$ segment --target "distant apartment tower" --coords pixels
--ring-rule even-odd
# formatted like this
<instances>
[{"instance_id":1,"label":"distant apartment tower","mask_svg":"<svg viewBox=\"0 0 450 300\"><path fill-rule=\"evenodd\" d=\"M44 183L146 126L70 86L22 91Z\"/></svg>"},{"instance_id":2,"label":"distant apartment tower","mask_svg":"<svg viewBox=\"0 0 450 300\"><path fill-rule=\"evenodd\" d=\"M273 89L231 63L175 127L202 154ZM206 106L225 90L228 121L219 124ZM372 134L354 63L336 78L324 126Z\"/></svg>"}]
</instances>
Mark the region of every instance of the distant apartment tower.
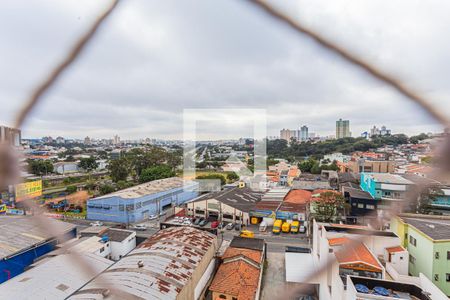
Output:
<instances>
[{"instance_id":1,"label":"distant apartment tower","mask_svg":"<svg viewBox=\"0 0 450 300\"><path fill-rule=\"evenodd\" d=\"M17 147L21 145L21 130L4 126L0 126L0 142L3 143L5 142L13 146Z\"/></svg>"},{"instance_id":2,"label":"distant apartment tower","mask_svg":"<svg viewBox=\"0 0 450 300\"><path fill-rule=\"evenodd\" d=\"M345 120L339 119L340 120L336 121L336 139L344 138L347 137L351 137L350 127L350 123L349 120Z\"/></svg>"},{"instance_id":3,"label":"distant apartment tower","mask_svg":"<svg viewBox=\"0 0 450 300\"><path fill-rule=\"evenodd\" d=\"M308 127L305 125L301 127L299 133L299 140L302 141L307 141L309 137L308 132Z\"/></svg>"},{"instance_id":4,"label":"distant apartment tower","mask_svg":"<svg viewBox=\"0 0 450 300\"><path fill-rule=\"evenodd\" d=\"M286 141L290 142L292 137L296 139L298 138L296 130L284 129L283 129L280 132L280 139L286 140Z\"/></svg>"},{"instance_id":5,"label":"distant apartment tower","mask_svg":"<svg viewBox=\"0 0 450 300\"><path fill-rule=\"evenodd\" d=\"M84 144L86 145L90 145L91 144L91 140L87 135L84 140Z\"/></svg>"},{"instance_id":6,"label":"distant apartment tower","mask_svg":"<svg viewBox=\"0 0 450 300\"><path fill-rule=\"evenodd\" d=\"M370 136L382 136L389 135L391 134L391 130L386 128L386 126L381 126L381 129L380 129L375 126L372 127L370 131Z\"/></svg>"},{"instance_id":7,"label":"distant apartment tower","mask_svg":"<svg viewBox=\"0 0 450 300\"><path fill-rule=\"evenodd\" d=\"M120 137L117 135L114 136L113 144L115 145L120 144Z\"/></svg>"}]
</instances>

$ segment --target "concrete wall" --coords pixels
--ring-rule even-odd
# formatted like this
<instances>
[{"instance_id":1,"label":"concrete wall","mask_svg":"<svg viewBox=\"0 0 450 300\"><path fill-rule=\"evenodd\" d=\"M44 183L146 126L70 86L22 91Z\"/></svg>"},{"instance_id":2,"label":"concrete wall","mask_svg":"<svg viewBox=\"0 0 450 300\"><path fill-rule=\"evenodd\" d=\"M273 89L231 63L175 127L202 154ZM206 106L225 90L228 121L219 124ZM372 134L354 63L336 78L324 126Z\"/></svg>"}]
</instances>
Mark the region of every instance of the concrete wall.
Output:
<instances>
[{"instance_id":1,"label":"concrete wall","mask_svg":"<svg viewBox=\"0 0 450 300\"><path fill-rule=\"evenodd\" d=\"M136 232L133 232L128 238L121 242L119 242L111 241L111 259L116 261L127 254L136 247Z\"/></svg>"}]
</instances>

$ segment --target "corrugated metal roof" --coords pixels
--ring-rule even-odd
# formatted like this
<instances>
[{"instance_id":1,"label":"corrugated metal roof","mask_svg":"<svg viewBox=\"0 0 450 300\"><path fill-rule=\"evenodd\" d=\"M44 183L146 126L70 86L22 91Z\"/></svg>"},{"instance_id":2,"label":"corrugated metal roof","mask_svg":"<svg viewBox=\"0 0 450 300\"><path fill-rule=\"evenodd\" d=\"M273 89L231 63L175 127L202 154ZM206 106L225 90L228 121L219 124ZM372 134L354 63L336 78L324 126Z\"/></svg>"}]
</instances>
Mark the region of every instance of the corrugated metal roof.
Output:
<instances>
[{"instance_id":1,"label":"corrugated metal roof","mask_svg":"<svg viewBox=\"0 0 450 300\"><path fill-rule=\"evenodd\" d=\"M48 300L65 299L82 286L113 263L112 261L106 259L96 255L87 253L77 255L76 257L72 254L59 255L11 279L0 285L0 294L2 299L44 299ZM95 273L89 276L83 271L80 259L91 266Z\"/></svg>"},{"instance_id":2,"label":"corrugated metal roof","mask_svg":"<svg viewBox=\"0 0 450 300\"><path fill-rule=\"evenodd\" d=\"M89 284L75 294L72 299L92 299L92 296L104 290L99 281L108 282L125 294L135 298L139 297L145 299L175 299L184 286L189 282L193 273L206 253L215 243L216 237L210 233L190 227L172 227L160 231L156 234L142 243L128 255L112 266Z\"/></svg>"},{"instance_id":3,"label":"corrugated metal roof","mask_svg":"<svg viewBox=\"0 0 450 300\"><path fill-rule=\"evenodd\" d=\"M34 222L31 217L23 216L0 216L0 258L4 258L13 255L18 252L35 245L43 242L54 237L53 235L48 232L45 228ZM53 219L49 219L52 229L61 235L74 229L76 226L72 224L59 221Z\"/></svg>"}]
</instances>

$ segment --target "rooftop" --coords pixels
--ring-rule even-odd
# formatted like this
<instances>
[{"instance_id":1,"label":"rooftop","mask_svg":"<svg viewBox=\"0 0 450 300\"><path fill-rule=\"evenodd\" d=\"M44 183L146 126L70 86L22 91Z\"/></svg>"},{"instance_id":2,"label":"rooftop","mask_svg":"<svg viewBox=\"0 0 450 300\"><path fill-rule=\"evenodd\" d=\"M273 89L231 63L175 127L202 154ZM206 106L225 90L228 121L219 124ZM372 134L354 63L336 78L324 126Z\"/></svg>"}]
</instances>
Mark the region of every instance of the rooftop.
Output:
<instances>
[{"instance_id":1,"label":"rooftop","mask_svg":"<svg viewBox=\"0 0 450 300\"><path fill-rule=\"evenodd\" d=\"M187 185L192 186L193 182L191 181L186 181L181 178L177 177L168 178L157 180L152 181L118 191L92 199L90 201L94 200L107 198L114 197L119 197L124 199L128 199L137 198L158 193L160 192L167 191L172 189L181 188Z\"/></svg>"},{"instance_id":2,"label":"rooftop","mask_svg":"<svg viewBox=\"0 0 450 300\"><path fill-rule=\"evenodd\" d=\"M103 237L104 235L108 236L109 240L112 241L117 242L121 242L128 238L131 235L135 235L135 232L130 230L120 229L113 228L109 228L99 233L99 236Z\"/></svg>"},{"instance_id":3,"label":"rooftop","mask_svg":"<svg viewBox=\"0 0 450 300\"><path fill-rule=\"evenodd\" d=\"M249 249L254 250L263 251L265 243L264 239L254 238L248 239L250 238L246 238L235 236L234 235L233 239L230 244L230 247L237 248Z\"/></svg>"},{"instance_id":4,"label":"rooftop","mask_svg":"<svg viewBox=\"0 0 450 300\"><path fill-rule=\"evenodd\" d=\"M404 222L414 227L429 237L434 240L450 240L450 220L429 219L419 218L409 218L401 217Z\"/></svg>"},{"instance_id":5,"label":"rooftop","mask_svg":"<svg viewBox=\"0 0 450 300\"><path fill-rule=\"evenodd\" d=\"M393 247L389 247L385 249L390 253L400 252L407 251L401 246L395 246Z\"/></svg>"},{"instance_id":6,"label":"rooftop","mask_svg":"<svg viewBox=\"0 0 450 300\"><path fill-rule=\"evenodd\" d=\"M65 254L56 256L41 264L7 281L0 285L0 295L5 299L38 299L57 300L66 298L108 267L114 262L93 254L86 253L84 254L78 254L75 258L74 254ZM89 276L78 261L81 260L90 265L94 273Z\"/></svg>"},{"instance_id":7,"label":"rooftop","mask_svg":"<svg viewBox=\"0 0 450 300\"><path fill-rule=\"evenodd\" d=\"M262 196L265 193L258 191L256 191L248 187L241 188L237 187L221 191L210 193L195 199L194 202L203 201L209 199L214 199L229 206L241 210L239 211L248 212L254 207L256 203L260 201Z\"/></svg>"},{"instance_id":8,"label":"rooftop","mask_svg":"<svg viewBox=\"0 0 450 300\"><path fill-rule=\"evenodd\" d=\"M244 249L240 249L229 247L224 254L224 261L219 267L209 289L212 291L235 296L241 300L254 300L258 287L261 270L260 266L262 257L261 251ZM255 262L254 258L258 258Z\"/></svg>"},{"instance_id":9,"label":"rooftop","mask_svg":"<svg viewBox=\"0 0 450 300\"><path fill-rule=\"evenodd\" d=\"M291 190L284 198L284 202L294 203L299 204L306 204L310 202L311 198L311 192L306 190L296 189L298 190Z\"/></svg>"},{"instance_id":10,"label":"rooftop","mask_svg":"<svg viewBox=\"0 0 450 300\"><path fill-rule=\"evenodd\" d=\"M184 286L190 281L192 275L208 251L216 242L216 237L210 233L190 227L171 227L159 231L105 271L87 285L75 293L76 299L92 299L99 296L105 289L101 282L109 282L129 298L156 299L175 299Z\"/></svg>"},{"instance_id":11,"label":"rooftop","mask_svg":"<svg viewBox=\"0 0 450 300\"><path fill-rule=\"evenodd\" d=\"M399 175L387 173L361 173L367 175L368 175L373 178L376 182L380 183L399 184L404 184L408 185L415 184L411 181L406 179Z\"/></svg>"},{"instance_id":12,"label":"rooftop","mask_svg":"<svg viewBox=\"0 0 450 300\"><path fill-rule=\"evenodd\" d=\"M46 228L34 222L33 218L28 216L0 216L0 232L2 233L0 236L0 259L12 256L16 253L27 249L33 246L47 241L55 237L54 235L49 232ZM46 220L51 224L53 233L57 233L58 235L62 235L76 228L76 225L51 219Z\"/></svg>"},{"instance_id":13,"label":"rooftop","mask_svg":"<svg viewBox=\"0 0 450 300\"><path fill-rule=\"evenodd\" d=\"M295 189L312 190L321 189L331 189L331 187L328 181L315 181L307 180L303 180L301 181L294 181L292 186L294 190Z\"/></svg>"},{"instance_id":14,"label":"rooftop","mask_svg":"<svg viewBox=\"0 0 450 300\"><path fill-rule=\"evenodd\" d=\"M347 192L349 196L353 198L364 199L369 199L373 200L373 197L368 192L364 191L359 188L355 188L344 186L343 188L344 196Z\"/></svg>"},{"instance_id":15,"label":"rooftop","mask_svg":"<svg viewBox=\"0 0 450 300\"><path fill-rule=\"evenodd\" d=\"M342 265L349 265L347 266L352 269L352 265L355 264L362 263L370 266L380 271L381 273L382 267L378 261L368 248L362 243L358 241L353 241L348 247L344 247L338 250L335 254L337 260L341 265L340 266L346 268Z\"/></svg>"}]
</instances>

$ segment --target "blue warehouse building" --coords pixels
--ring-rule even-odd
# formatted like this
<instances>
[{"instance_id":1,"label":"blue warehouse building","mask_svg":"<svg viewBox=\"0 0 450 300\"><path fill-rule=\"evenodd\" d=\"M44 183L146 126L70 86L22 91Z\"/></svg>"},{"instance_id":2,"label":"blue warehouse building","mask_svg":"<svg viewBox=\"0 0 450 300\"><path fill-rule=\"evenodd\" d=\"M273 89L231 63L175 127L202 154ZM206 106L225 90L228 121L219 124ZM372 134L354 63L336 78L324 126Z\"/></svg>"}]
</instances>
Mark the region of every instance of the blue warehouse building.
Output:
<instances>
[{"instance_id":1,"label":"blue warehouse building","mask_svg":"<svg viewBox=\"0 0 450 300\"><path fill-rule=\"evenodd\" d=\"M111 222L128 223L138 222L147 219L152 215L156 215L171 207L180 205L199 196L198 189L198 183L194 181L186 181L178 177L173 177L149 182L99 197L91 199L87 201L87 219Z\"/></svg>"},{"instance_id":2,"label":"blue warehouse building","mask_svg":"<svg viewBox=\"0 0 450 300\"><path fill-rule=\"evenodd\" d=\"M35 223L33 218L28 216L0 216L0 226L1 230L0 239L0 283L4 282L11 278L24 272L28 266L34 263L36 259L49 252L54 250L57 244L61 242L76 237L76 225L71 224L51 219L47 220L52 228L51 233L45 228L40 225Z\"/></svg>"}]
</instances>

